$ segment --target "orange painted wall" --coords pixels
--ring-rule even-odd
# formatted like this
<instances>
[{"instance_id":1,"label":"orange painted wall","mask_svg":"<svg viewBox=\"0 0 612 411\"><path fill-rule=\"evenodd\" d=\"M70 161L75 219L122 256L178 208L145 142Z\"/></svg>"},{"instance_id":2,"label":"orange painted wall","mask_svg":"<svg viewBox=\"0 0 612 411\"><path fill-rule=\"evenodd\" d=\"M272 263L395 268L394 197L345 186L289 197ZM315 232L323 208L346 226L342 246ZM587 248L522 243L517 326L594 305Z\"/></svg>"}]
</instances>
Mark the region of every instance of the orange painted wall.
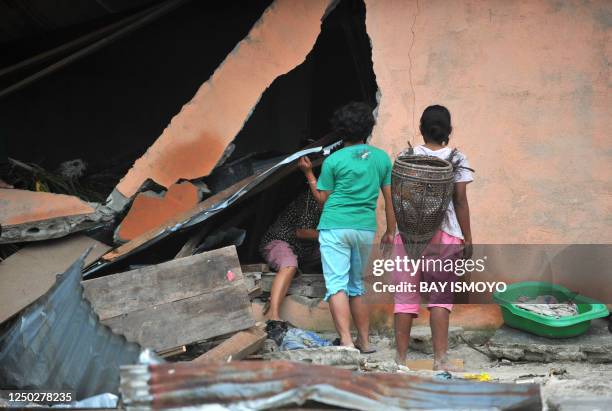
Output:
<instances>
[{"instance_id":1,"label":"orange painted wall","mask_svg":"<svg viewBox=\"0 0 612 411\"><path fill-rule=\"evenodd\" d=\"M413 145L423 142L417 128L422 109L431 104L444 104L453 114L454 131L450 142L465 152L476 171L475 180L468 188L474 243L612 243L612 159L610 131L612 127L609 62L612 58L612 3L604 0L584 1L427 0L366 0L366 27L372 43L374 69L381 96L372 142L395 156L410 140ZM481 306L482 313L494 314L495 306ZM373 313L374 317L391 314L388 307ZM385 225L381 206L378 226Z\"/></svg>"},{"instance_id":2,"label":"orange painted wall","mask_svg":"<svg viewBox=\"0 0 612 411\"><path fill-rule=\"evenodd\" d=\"M313 46L320 31L321 21L331 0L277 0L267 9L246 38L241 41L217 69L210 79L201 86L194 96L171 121L162 134L118 184L116 190L125 197L131 198L148 178L167 188L181 179L192 179L208 175L215 166L229 143L233 140L249 117L262 94L275 78L286 73L303 62ZM193 51L206 53L206 49Z\"/></svg>"}]
</instances>

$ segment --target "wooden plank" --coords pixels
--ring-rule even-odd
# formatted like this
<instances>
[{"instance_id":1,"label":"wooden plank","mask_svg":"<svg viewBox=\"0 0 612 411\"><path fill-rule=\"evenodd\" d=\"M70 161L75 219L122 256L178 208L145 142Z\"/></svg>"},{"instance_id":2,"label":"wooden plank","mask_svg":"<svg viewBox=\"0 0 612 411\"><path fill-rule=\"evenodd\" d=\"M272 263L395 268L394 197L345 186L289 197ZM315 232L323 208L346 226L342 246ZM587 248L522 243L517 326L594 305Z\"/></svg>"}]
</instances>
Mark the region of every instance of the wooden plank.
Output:
<instances>
[{"instance_id":1,"label":"wooden plank","mask_svg":"<svg viewBox=\"0 0 612 411\"><path fill-rule=\"evenodd\" d=\"M83 282L85 296L91 301L97 314L103 320L126 313L165 303L196 296L204 292L228 284L227 272L232 271L235 276L235 281L244 284L237 255L234 246L230 246L204 253L168 261L164 263L144 267L130 271L89 280Z\"/></svg>"},{"instance_id":2,"label":"wooden plank","mask_svg":"<svg viewBox=\"0 0 612 411\"><path fill-rule=\"evenodd\" d=\"M163 358L165 358L173 356L180 354L185 353L187 350L186 346L182 345L182 346L172 348L164 350L158 351L156 353Z\"/></svg>"},{"instance_id":3,"label":"wooden plank","mask_svg":"<svg viewBox=\"0 0 612 411\"><path fill-rule=\"evenodd\" d=\"M0 263L0 324L33 302L45 293L55 283L56 275L63 272L84 252L90 247L94 247L87 258L85 264L88 264L96 260L110 249L108 246L82 234L75 234L64 238L29 244Z\"/></svg>"},{"instance_id":4,"label":"wooden plank","mask_svg":"<svg viewBox=\"0 0 612 411\"><path fill-rule=\"evenodd\" d=\"M326 290L324 278L322 274L302 274L293 278L293 280L286 295L298 295L313 298L322 298L326 295ZM261 273L261 285L263 292L270 292L275 275L275 273Z\"/></svg>"},{"instance_id":5,"label":"wooden plank","mask_svg":"<svg viewBox=\"0 0 612 411\"><path fill-rule=\"evenodd\" d=\"M204 253L105 277L84 281L85 294L104 323L117 333L125 335L127 339L159 351L246 329L254 325L250 302L234 245Z\"/></svg>"},{"instance_id":6,"label":"wooden plank","mask_svg":"<svg viewBox=\"0 0 612 411\"><path fill-rule=\"evenodd\" d=\"M257 263L255 264L247 264L241 265L241 268L243 273L256 273L269 272L270 270L269 266L267 264L263 263Z\"/></svg>"},{"instance_id":7,"label":"wooden plank","mask_svg":"<svg viewBox=\"0 0 612 411\"><path fill-rule=\"evenodd\" d=\"M258 351L262 346L267 337L263 324L259 324L249 329L237 333L216 347L193 360L196 362L224 362L231 358L231 360L240 360Z\"/></svg>"}]
</instances>

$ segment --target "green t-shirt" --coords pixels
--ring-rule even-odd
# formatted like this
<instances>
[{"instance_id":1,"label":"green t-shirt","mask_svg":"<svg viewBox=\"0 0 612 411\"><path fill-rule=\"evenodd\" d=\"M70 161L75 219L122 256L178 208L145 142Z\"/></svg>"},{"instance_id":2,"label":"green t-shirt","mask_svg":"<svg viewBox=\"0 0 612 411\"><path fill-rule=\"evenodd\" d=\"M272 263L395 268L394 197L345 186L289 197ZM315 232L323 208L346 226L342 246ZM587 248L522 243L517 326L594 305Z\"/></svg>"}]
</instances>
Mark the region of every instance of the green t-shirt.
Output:
<instances>
[{"instance_id":1,"label":"green t-shirt","mask_svg":"<svg viewBox=\"0 0 612 411\"><path fill-rule=\"evenodd\" d=\"M391 174L392 164L388 155L381 149L365 144L346 147L330 155L323 163L317 186L319 190L332 192L326 202L319 222L318 229L355 229L376 231L376 206L381 186L391 185Z\"/></svg>"}]
</instances>

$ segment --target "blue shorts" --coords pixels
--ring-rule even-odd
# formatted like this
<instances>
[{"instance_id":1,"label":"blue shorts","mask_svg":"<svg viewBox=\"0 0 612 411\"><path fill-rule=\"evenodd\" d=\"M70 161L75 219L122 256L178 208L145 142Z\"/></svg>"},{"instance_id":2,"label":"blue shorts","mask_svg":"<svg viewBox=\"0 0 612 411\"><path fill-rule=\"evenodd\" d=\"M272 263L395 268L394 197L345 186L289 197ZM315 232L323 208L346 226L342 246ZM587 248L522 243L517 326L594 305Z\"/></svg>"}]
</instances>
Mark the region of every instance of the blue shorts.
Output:
<instances>
[{"instance_id":1,"label":"blue shorts","mask_svg":"<svg viewBox=\"0 0 612 411\"><path fill-rule=\"evenodd\" d=\"M363 284L363 270L367 265L375 235L375 231L348 229L324 229L319 231L319 240L324 278L327 290L324 300L326 301L332 296L341 291L350 297L363 295L365 291Z\"/></svg>"}]
</instances>

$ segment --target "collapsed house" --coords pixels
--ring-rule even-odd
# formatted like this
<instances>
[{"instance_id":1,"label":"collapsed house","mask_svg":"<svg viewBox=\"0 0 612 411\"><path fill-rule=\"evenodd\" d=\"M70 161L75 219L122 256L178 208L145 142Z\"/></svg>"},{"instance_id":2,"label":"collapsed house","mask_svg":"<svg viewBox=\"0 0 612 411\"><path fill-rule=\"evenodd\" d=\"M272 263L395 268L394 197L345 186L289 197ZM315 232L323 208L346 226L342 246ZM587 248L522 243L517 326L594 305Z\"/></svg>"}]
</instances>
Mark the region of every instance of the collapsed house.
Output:
<instances>
[{"instance_id":1,"label":"collapsed house","mask_svg":"<svg viewBox=\"0 0 612 411\"><path fill-rule=\"evenodd\" d=\"M418 2L390 5L375 0L282 0L216 5L175 0L160 2L133 1L131 10L115 4L112 11L92 12L93 22L74 20L83 26L59 33L65 37L73 30L83 35L76 43L39 58L29 69L53 59L51 82L25 72L19 87L0 91L9 129L16 136L58 134L61 142L41 138L40 146L9 141L6 169L19 189L0 189L0 245L5 246L0 266L2 339L0 363L13 373L12 387L35 388L44 383L19 374L19 322L29 318L70 277L77 292L75 260L92 245L81 274L84 299L74 294L80 308L88 307L89 333L106 336L118 352L128 351L119 362L92 364L92 376L103 374L102 365L113 369L105 384L96 385L85 377L78 388L59 374L47 375L79 393L79 399L106 392L121 393L126 405L137 407L218 403L275 406L311 400L334 406L350 404L356 409L428 407L441 405L540 408L538 385L505 386L468 383L446 385L399 375L374 377L312 366L299 373L294 365L235 361L256 358L267 340L259 322L273 274L260 263L259 240L276 215L305 186L294 161L308 153L316 164L338 147L338 137L328 133L327 120L334 108L349 100L367 101L377 113L378 124L372 139L394 154L416 137L415 107L429 101L423 94L460 102L463 98L437 91L436 84L464 80L451 70L453 53L430 52L420 43L425 17L454 26L458 47L474 41L463 21L447 21L438 8L422 10ZM332 324L321 299L326 291L320 273L304 273L292 283L286 303L294 325L312 329L315 322ZM461 322L491 328L502 325L496 306L466 307ZM141 346L171 360L191 360L193 365L134 365ZM500 358L534 359L534 352L518 347L491 346ZM599 362L609 362L609 345L596 348L590 342L580 353ZM490 88L521 106L526 101L520 87ZM89 183L104 183L103 197L84 189L83 163L92 168ZM533 240L548 222L518 219ZM50 168L75 157L86 160L48 172L32 164L44 163ZM513 180L510 188L496 191L511 204L513 192L525 189ZM557 194L560 188L547 183L536 205ZM179 392L195 374L199 377L187 400ZM480 15L468 7L458 15L479 20L502 17ZM353 368L364 371L358 355L349 352L348 361ZM214 381L231 383L240 398L234 398ZM269 367L273 372L264 391L257 383ZM522 145L507 144L515 158L525 154ZM30 355L53 355L52 346L42 346ZM53 339L78 333L54 328ZM494 228L481 229L488 241L496 240ZM521 14L498 4L503 17ZM80 349L96 348L103 340L95 338ZM590 214L606 218L602 208L593 205ZM438 47L440 38L428 31L427 40ZM87 108L87 115L74 117L75 106ZM487 72L479 78L497 83L497 77ZM54 356L46 365L51 369L63 359ZM300 357L303 362L316 362L308 351ZM548 346L541 357L548 360L555 349ZM503 227L499 216L490 216L496 228ZM335 377L352 381L344 386L335 385ZM551 14L530 6L531 15ZM57 17L55 28L72 24ZM598 187L606 182L605 171L594 184ZM42 121L27 121L40 116L36 109L47 113ZM563 92L573 93L562 75ZM475 150L483 148L470 141L461 142ZM559 219L574 215L570 205ZM56 275L72 268L56 285ZM431 73L419 55L431 60ZM430 393L416 404L411 397ZM512 227L507 231L517 239L518 228ZM394 36L398 26L408 37ZM116 378L122 364L121 390ZM597 28L594 37L601 38L605 30ZM590 103L597 116L599 100ZM522 199L537 196L527 189ZM11 71L19 74L20 66L12 64ZM500 174L486 165L483 172ZM513 25L504 20L501 31ZM284 358L277 353L264 359ZM38 10L49 19L51 11ZM591 76L593 66L582 69ZM602 167L597 156L593 168ZM378 318L389 312L379 308ZM33 46L24 39L24 50Z\"/></svg>"}]
</instances>

